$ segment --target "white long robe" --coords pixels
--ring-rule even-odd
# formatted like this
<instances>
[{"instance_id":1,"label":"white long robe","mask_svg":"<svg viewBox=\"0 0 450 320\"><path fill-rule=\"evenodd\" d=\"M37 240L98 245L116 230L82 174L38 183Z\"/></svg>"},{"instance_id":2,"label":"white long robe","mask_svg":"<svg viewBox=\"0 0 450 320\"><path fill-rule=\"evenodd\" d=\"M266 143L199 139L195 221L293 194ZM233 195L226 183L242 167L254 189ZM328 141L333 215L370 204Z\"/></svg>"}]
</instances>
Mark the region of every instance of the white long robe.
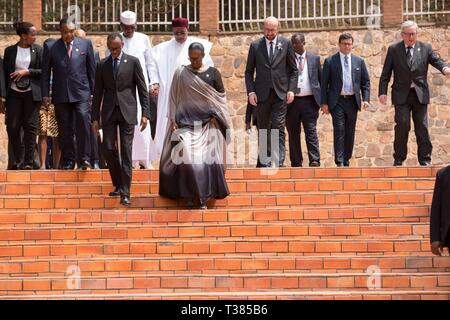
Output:
<instances>
[{"instance_id":1,"label":"white long robe","mask_svg":"<svg viewBox=\"0 0 450 320\"><path fill-rule=\"evenodd\" d=\"M155 139L150 142L150 160L159 160L162 150L166 131L169 120L168 115L169 95L173 77L176 70L183 65L189 65L188 49L191 43L195 42L199 42L205 47L205 56L203 59L203 64L209 67L214 65L209 53L212 47L212 43L206 40L195 37L188 36L187 40L183 44L179 44L174 38L168 41L159 44L152 49L152 54L153 58L151 63L150 74L150 84L159 83L159 91L157 109L157 121Z\"/></svg>"},{"instance_id":2,"label":"white long robe","mask_svg":"<svg viewBox=\"0 0 450 320\"><path fill-rule=\"evenodd\" d=\"M144 75L146 84L148 89L150 81L149 79L152 56L152 47L147 35L135 31L132 38L127 38L122 35L124 40L123 52L130 55L134 56L139 59ZM138 94L136 94L137 100L137 119L138 123L135 127L132 152L132 161L140 161L146 163L149 159L150 142L151 138L150 129L150 125L147 125L147 127L144 131L140 132L140 125L142 112ZM106 55L110 54L107 50Z\"/></svg>"}]
</instances>

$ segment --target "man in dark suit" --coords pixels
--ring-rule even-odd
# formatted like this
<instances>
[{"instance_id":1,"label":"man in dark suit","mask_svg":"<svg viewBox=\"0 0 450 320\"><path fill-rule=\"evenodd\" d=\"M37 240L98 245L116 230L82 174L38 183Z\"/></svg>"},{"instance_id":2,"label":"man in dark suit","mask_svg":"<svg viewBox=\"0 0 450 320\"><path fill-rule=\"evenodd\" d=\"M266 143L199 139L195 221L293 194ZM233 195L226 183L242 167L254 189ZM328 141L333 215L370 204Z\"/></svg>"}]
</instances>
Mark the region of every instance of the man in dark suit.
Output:
<instances>
[{"instance_id":1,"label":"man in dark suit","mask_svg":"<svg viewBox=\"0 0 450 320\"><path fill-rule=\"evenodd\" d=\"M289 135L289 139L290 159L292 167L301 167L303 161L300 137L302 124L304 129L310 167L320 167L320 161L319 143L317 133L317 120L319 115L320 101L320 90L321 72L320 57L305 50L305 38L303 34L296 33L292 36L291 40L295 53L298 70L298 78L297 91L293 102L287 108L286 124Z\"/></svg>"},{"instance_id":2,"label":"man in dark suit","mask_svg":"<svg viewBox=\"0 0 450 320\"><path fill-rule=\"evenodd\" d=\"M46 105L50 103L49 95L50 75L53 71L52 94L52 101L55 106L55 110L58 123L59 133L62 155L61 163L63 169L73 169L75 165L75 146L73 138L75 132L76 136L78 159L78 167L83 170L90 168L90 131L91 126L90 105L94 88L95 72L95 58L92 43L88 40L74 37L75 25L66 18L60 21L61 38L54 43L48 51L44 53L42 76L42 90L43 100ZM76 131L73 124L74 114L76 119Z\"/></svg>"},{"instance_id":3,"label":"man in dark suit","mask_svg":"<svg viewBox=\"0 0 450 320\"><path fill-rule=\"evenodd\" d=\"M138 59L122 52L123 39L120 33L116 32L108 36L107 43L111 55L102 60L97 66L92 115L93 120L92 129L98 134L100 119L103 127L103 141L106 161L115 190L109 196L121 196L121 204L130 206L130 191L132 175L132 148L135 124L137 126L137 106L136 91L138 91L142 111L141 126L141 131L145 130L149 117L149 96L142 68ZM121 162L120 164L117 146L117 127L119 127L120 141ZM102 103L101 117L99 108Z\"/></svg>"},{"instance_id":4,"label":"man in dark suit","mask_svg":"<svg viewBox=\"0 0 450 320\"><path fill-rule=\"evenodd\" d=\"M444 247L450 248L450 170L450 166L446 166L437 173L434 191L431 208L430 227L430 233L431 249L432 253L441 256Z\"/></svg>"},{"instance_id":5,"label":"man in dark suit","mask_svg":"<svg viewBox=\"0 0 450 320\"><path fill-rule=\"evenodd\" d=\"M412 114L418 147L418 158L420 165L425 166L431 165L432 146L428 130L428 122L427 105L430 99L427 77L429 63L445 75L450 76L450 70L433 50L430 45L416 40L418 29L417 24L412 21L407 21L402 24L401 34L403 41L389 46L379 84L379 99L382 104L386 104L388 87L392 72L394 73L394 82L392 86L392 102L395 107L395 117L394 166L401 166L407 155L407 144Z\"/></svg>"},{"instance_id":6,"label":"man in dark suit","mask_svg":"<svg viewBox=\"0 0 450 320\"><path fill-rule=\"evenodd\" d=\"M297 70L293 48L289 40L278 35L278 19L269 16L264 23L264 37L255 41L250 45L245 74L245 79L249 103L256 107L257 117L257 126L259 133L259 144L258 167L270 167L273 161L276 166L284 166L285 154L285 126L287 105L293 101L297 83ZM278 132L278 147L271 144L271 138L274 144ZM254 78L255 70L257 76Z\"/></svg>"},{"instance_id":7,"label":"man in dark suit","mask_svg":"<svg viewBox=\"0 0 450 320\"><path fill-rule=\"evenodd\" d=\"M344 166L348 166L353 152L357 114L361 108L365 109L369 106L370 94L370 78L364 60L361 58L351 54L353 43L353 37L349 34L344 33L339 36L339 52L330 57L325 60L323 68L321 88L321 100L323 113L332 115L334 140L335 163L339 167Z\"/></svg>"}]
</instances>

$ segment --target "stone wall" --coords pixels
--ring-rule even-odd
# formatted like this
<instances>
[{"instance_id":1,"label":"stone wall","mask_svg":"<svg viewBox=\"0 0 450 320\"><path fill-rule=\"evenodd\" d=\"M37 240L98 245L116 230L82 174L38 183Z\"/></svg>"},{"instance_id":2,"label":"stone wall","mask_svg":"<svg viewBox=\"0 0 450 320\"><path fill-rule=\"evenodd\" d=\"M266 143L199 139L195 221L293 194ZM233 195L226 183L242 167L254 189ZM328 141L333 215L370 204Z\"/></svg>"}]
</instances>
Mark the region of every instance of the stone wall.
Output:
<instances>
[{"instance_id":1,"label":"stone wall","mask_svg":"<svg viewBox=\"0 0 450 320\"><path fill-rule=\"evenodd\" d=\"M394 109L392 105L384 106L377 101L378 84L386 52L389 45L399 40L398 30L390 29L388 30L360 30L351 32L355 38L354 53L363 57L366 61L371 77L371 107L359 113L358 117L354 155L350 165L367 166L383 166L392 164L394 129ZM233 128L237 130L243 130L246 105L246 94L244 80L245 65L249 44L261 35L245 35L220 35L209 39L214 43L212 53L215 64L221 71L227 93ZM433 148L433 164L450 164L450 102L450 79L445 77L433 68L429 68L429 81L432 99L429 107L429 125ZM307 49L320 55L322 63L325 58L337 51L338 31L314 32L306 34ZM320 115L318 125L321 158L323 166L334 166L333 155L333 137L331 116ZM423 28L418 39L429 42L445 61L450 61L450 30L445 28ZM255 163L255 153L248 157L248 148L255 152L255 131L249 138L241 131L236 131L239 138L246 137L247 143L238 142L235 154L241 157L246 154L251 166ZM7 157L7 138L3 115L0 115L0 168L5 168ZM417 165L417 146L412 128L409 140L409 152L406 164ZM90 38L103 57L107 37L95 35ZM15 43L17 36L3 36L0 40L0 49L1 53L6 46ZM154 45L169 37L156 36L151 38ZM304 158L307 159L306 147L303 141ZM45 37L40 36L37 43L42 43ZM289 37L291 33L283 35Z\"/></svg>"}]
</instances>

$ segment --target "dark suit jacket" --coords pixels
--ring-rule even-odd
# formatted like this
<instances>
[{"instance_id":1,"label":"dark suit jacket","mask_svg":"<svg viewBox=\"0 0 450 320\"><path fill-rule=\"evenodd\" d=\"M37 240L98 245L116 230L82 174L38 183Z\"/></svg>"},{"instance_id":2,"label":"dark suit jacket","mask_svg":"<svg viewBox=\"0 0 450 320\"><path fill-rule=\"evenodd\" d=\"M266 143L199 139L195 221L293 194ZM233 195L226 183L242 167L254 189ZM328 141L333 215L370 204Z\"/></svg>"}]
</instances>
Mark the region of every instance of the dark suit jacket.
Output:
<instances>
[{"instance_id":1,"label":"dark suit jacket","mask_svg":"<svg viewBox=\"0 0 450 320\"><path fill-rule=\"evenodd\" d=\"M6 93L5 78L3 67L3 60L4 59L0 58L0 96L2 97L6 97Z\"/></svg>"},{"instance_id":2,"label":"dark suit jacket","mask_svg":"<svg viewBox=\"0 0 450 320\"><path fill-rule=\"evenodd\" d=\"M321 104L328 104L329 110L333 110L337 103L343 87L343 71L339 52L338 52L332 56L327 58L324 63L322 75L321 92ZM370 78L365 63L363 59L352 54L351 56L352 80L353 86L358 108L361 108L362 101L370 102Z\"/></svg>"},{"instance_id":3,"label":"dark suit jacket","mask_svg":"<svg viewBox=\"0 0 450 320\"><path fill-rule=\"evenodd\" d=\"M316 102L320 107L321 101L321 86L322 68L320 62L320 57L311 53L307 51L306 54L307 65L308 69L308 73L311 89ZM299 90L297 89L296 94Z\"/></svg>"},{"instance_id":4,"label":"dark suit jacket","mask_svg":"<svg viewBox=\"0 0 450 320\"><path fill-rule=\"evenodd\" d=\"M431 208L430 227L430 238L431 242L439 241L444 243L450 229L450 166L446 166L437 173L434 191ZM448 242L447 245L450 245Z\"/></svg>"},{"instance_id":5,"label":"dark suit jacket","mask_svg":"<svg viewBox=\"0 0 450 320\"><path fill-rule=\"evenodd\" d=\"M274 57L272 63L269 62L268 52L266 42L264 37L253 42L250 46L246 65L245 78L247 93L255 92L258 98L258 102L262 102L268 99L270 92L270 88L274 89L279 99L286 100L287 92L290 91L295 92L297 85L297 68L295 60L295 54L290 41L282 36L278 35L274 51ZM256 79L253 78L256 70Z\"/></svg>"},{"instance_id":6,"label":"dark suit jacket","mask_svg":"<svg viewBox=\"0 0 450 320\"><path fill-rule=\"evenodd\" d=\"M43 50L41 46L34 43L30 48L31 60L28 68L30 72L30 79L33 98L34 101L42 101L41 90L41 80L42 56ZM15 71L15 66L18 48L17 50L18 44L16 44L6 48L5 51L3 65L5 81L6 89L6 95L8 95L11 89L10 86L11 86L12 80L9 75Z\"/></svg>"},{"instance_id":7,"label":"dark suit jacket","mask_svg":"<svg viewBox=\"0 0 450 320\"><path fill-rule=\"evenodd\" d=\"M415 85L415 89L420 103L424 104L428 104L430 99L429 89L427 81L427 75L429 63L441 72L445 66L445 64L432 49L431 45L417 41L414 49L411 68L409 68L407 61L406 47L403 40L397 44L391 45L388 49L385 61L379 83L379 95L386 95L388 90L388 85L393 70L394 76L394 81L392 87L392 103L395 105L404 104L406 103L412 81Z\"/></svg>"},{"instance_id":8,"label":"dark suit jacket","mask_svg":"<svg viewBox=\"0 0 450 320\"><path fill-rule=\"evenodd\" d=\"M48 47L48 51L44 53L42 72L42 97L49 97L50 72L53 72L52 99L52 103L68 103L84 101L88 101L94 90L95 72L95 61L92 43L88 40L75 37L73 41L72 52L72 57L69 59L66 46L64 42L61 38Z\"/></svg>"},{"instance_id":9,"label":"dark suit jacket","mask_svg":"<svg viewBox=\"0 0 450 320\"><path fill-rule=\"evenodd\" d=\"M137 124L137 107L136 90L137 88L142 109L142 116L150 119L149 104L149 96L142 68L138 59L124 53L120 61L116 79L114 78L112 65L113 59L109 56L99 62L97 66L95 84L94 97L92 107L92 121L100 121L100 105L102 104L101 116L102 124L108 124L114 109L116 105L118 105L127 124Z\"/></svg>"}]
</instances>

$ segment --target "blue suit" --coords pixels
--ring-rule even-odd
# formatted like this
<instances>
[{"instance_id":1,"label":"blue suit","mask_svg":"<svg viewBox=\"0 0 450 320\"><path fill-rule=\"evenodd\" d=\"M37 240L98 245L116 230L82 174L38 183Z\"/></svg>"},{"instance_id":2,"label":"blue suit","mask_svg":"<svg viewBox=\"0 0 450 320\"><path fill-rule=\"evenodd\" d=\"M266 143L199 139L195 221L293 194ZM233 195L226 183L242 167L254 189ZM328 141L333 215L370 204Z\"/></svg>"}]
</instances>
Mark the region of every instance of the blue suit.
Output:
<instances>
[{"instance_id":1,"label":"blue suit","mask_svg":"<svg viewBox=\"0 0 450 320\"><path fill-rule=\"evenodd\" d=\"M76 132L78 162L90 162L90 127L91 120L90 111L90 98L93 93L95 77L95 58L92 43L88 40L74 37L72 45L72 54L69 58L66 45L62 39L55 41L51 46L44 48L42 75L42 97L49 97L50 79L50 75L52 75L52 101L55 106L56 115L58 123L62 156L61 162L62 166L73 167L75 162L75 146L73 138ZM74 115L76 120L76 131L74 127Z\"/></svg>"},{"instance_id":2,"label":"blue suit","mask_svg":"<svg viewBox=\"0 0 450 320\"><path fill-rule=\"evenodd\" d=\"M341 95L344 83L343 78L343 69L339 52L325 60L323 67L321 89L321 104L327 104L333 119L334 142L335 162L338 166L349 166L349 160L351 159L354 145L357 113L361 108L362 101L370 101L370 78L365 63L363 59L352 54L351 57L351 75L354 95L350 96L345 96Z\"/></svg>"}]
</instances>

